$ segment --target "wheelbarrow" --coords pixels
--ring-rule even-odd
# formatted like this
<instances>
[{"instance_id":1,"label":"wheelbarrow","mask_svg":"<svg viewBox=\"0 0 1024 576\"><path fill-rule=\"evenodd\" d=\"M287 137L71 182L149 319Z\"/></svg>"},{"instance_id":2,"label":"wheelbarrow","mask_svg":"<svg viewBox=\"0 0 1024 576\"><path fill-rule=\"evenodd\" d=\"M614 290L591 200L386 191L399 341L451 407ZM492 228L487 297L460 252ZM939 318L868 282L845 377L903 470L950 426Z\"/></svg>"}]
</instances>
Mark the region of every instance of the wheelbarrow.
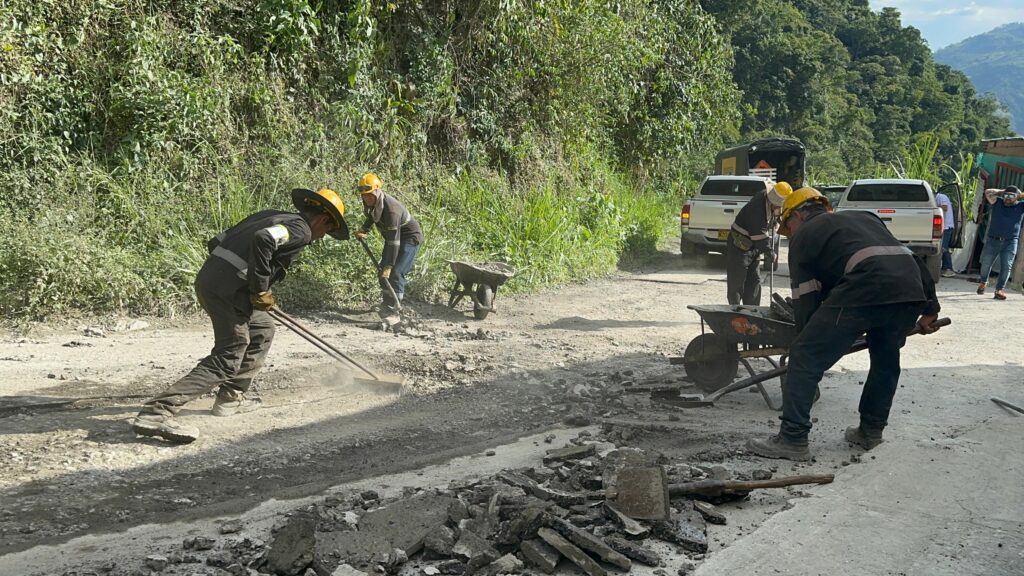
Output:
<instances>
[{"instance_id":1,"label":"wheelbarrow","mask_svg":"<svg viewBox=\"0 0 1024 576\"><path fill-rule=\"evenodd\" d=\"M709 394L705 396L680 395L678 389L650 391L653 401L684 407L713 406L715 401L732 392L755 386L770 409L778 410L762 383L778 376L784 388L789 347L798 334L795 325L789 317L774 307L723 305L688 306L702 317L702 334L689 343L682 358L669 359L672 364L683 364L687 374L700 388ZM749 358L764 358L772 365L772 369L759 373L750 362ZM846 354L854 353L868 348L866 340L858 339ZM750 376L733 383L741 363ZM941 318L934 323L935 328L947 326L952 323L949 318ZM703 332L705 325L710 326L712 333ZM916 327L909 335L920 333ZM814 400L818 400L821 392L816 392ZM778 362L772 356L779 356Z\"/></svg>"},{"instance_id":2,"label":"wheelbarrow","mask_svg":"<svg viewBox=\"0 0 1024 576\"><path fill-rule=\"evenodd\" d=\"M449 307L455 308L463 298L468 296L474 304L473 312L476 319L481 320L485 319L489 313L495 310L494 301L498 288L514 276L516 272L515 268L509 264L498 262L487 262L476 264L458 261L448 261L455 278L454 286L450 291Z\"/></svg>"}]
</instances>

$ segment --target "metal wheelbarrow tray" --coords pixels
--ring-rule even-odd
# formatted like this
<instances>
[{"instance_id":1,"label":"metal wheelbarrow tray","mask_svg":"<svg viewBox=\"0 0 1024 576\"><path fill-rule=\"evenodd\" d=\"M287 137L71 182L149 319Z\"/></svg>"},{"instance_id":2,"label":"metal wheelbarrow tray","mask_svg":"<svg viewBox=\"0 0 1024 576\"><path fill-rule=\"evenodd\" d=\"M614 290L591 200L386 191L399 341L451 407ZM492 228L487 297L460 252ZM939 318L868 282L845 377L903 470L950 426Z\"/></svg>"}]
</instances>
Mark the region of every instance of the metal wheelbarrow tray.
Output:
<instances>
[{"instance_id":1,"label":"metal wheelbarrow tray","mask_svg":"<svg viewBox=\"0 0 1024 576\"><path fill-rule=\"evenodd\" d=\"M481 320L485 319L490 312L495 311L494 300L497 290L501 286L515 275L516 269L511 265L500 262L487 262L476 264L459 261L448 261L455 278L454 286L450 291L449 307L455 308L463 298L468 296L474 302L474 318Z\"/></svg>"}]
</instances>

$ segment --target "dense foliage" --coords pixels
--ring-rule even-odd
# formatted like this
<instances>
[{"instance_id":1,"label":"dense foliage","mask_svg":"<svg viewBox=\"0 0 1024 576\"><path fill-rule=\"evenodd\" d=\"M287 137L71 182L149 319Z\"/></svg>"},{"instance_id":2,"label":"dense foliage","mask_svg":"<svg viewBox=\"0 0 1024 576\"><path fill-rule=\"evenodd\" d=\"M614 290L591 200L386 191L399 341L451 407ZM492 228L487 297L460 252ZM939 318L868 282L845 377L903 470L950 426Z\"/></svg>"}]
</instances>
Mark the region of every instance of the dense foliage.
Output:
<instances>
[{"instance_id":1,"label":"dense foliage","mask_svg":"<svg viewBox=\"0 0 1024 576\"><path fill-rule=\"evenodd\" d=\"M664 193L734 128L736 94L729 75L732 53L708 16L687 0L562 1L428 0L383 3L357 0L313 4L307 0L14 0L0 4L0 171L5 226L0 232L0 309L6 315L39 317L69 309L171 312L191 300L191 279L203 259L205 239L251 212L269 206L286 207L289 187L331 185L355 203L352 186L360 172L373 168L426 225L428 238L412 288L429 296L447 281L443 258L505 260L524 270L511 288L584 277L609 270L623 250L649 250L666 229L676 202ZM375 289L367 264L355 246L327 243L314 249L284 285L289 305L365 297Z\"/></svg>"},{"instance_id":2,"label":"dense foliage","mask_svg":"<svg viewBox=\"0 0 1024 576\"><path fill-rule=\"evenodd\" d=\"M962 71L969 77L978 91L995 95L1008 109L1014 130L1019 134L1024 134L1024 92L1021 88L1021 79L1024 75L1024 23L1018 22L1001 26L986 33L975 36L937 51L934 56L936 61Z\"/></svg>"},{"instance_id":3,"label":"dense foliage","mask_svg":"<svg viewBox=\"0 0 1024 576\"><path fill-rule=\"evenodd\" d=\"M850 175L870 173L877 164L887 165L905 156L920 135L929 134L939 137L939 157L958 159L958 152L975 150L981 138L1005 136L1010 132L995 100L978 96L965 74L934 63L931 52L915 28L902 26L898 10L889 7L873 13L867 0L702 0L702 5L717 18L735 48L734 78L742 93L742 127L744 134L787 134L801 139L808 147L813 173L819 180L832 178L840 181Z\"/></svg>"}]
</instances>

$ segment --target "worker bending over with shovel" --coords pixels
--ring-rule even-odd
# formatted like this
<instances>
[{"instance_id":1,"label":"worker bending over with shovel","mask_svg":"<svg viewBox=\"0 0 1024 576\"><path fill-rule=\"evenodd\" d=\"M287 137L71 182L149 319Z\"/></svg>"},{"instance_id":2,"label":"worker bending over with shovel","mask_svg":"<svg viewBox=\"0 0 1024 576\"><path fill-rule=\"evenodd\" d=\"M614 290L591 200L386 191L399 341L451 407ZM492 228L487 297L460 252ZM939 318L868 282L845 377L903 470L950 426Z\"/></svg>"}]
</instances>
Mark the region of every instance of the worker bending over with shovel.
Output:
<instances>
[{"instance_id":1,"label":"worker bending over with shovel","mask_svg":"<svg viewBox=\"0 0 1024 576\"><path fill-rule=\"evenodd\" d=\"M922 334L934 333L939 307L933 281L923 262L917 258L890 233L882 221L872 213L859 211L828 212L828 200L815 189L804 187L792 193L783 204L780 233L790 237L789 260L794 313L799 334L790 347L788 375L783 390L783 407L779 432L765 439L750 439L746 447L762 457L809 460L808 435L811 428L810 410L823 373L835 364L861 336L866 334L871 366L864 384L859 406L860 424L845 431L845 440L869 450L881 443L900 374L900 349L916 323Z\"/></svg>"},{"instance_id":2,"label":"worker bending over with shovel","mask_svg":"<svg viewBox=\"0 0 1024 576\"><path fill-rule=\"evenodd\" d=\"M732 225L726 249L727 275L727 296L729 304L760 305L761 297L761 280L758 268L763 253L766 266L774 266L774 247L772 243L774 220L778 214L785 198L793 192L788 182L780 182L772 186L766 185L766 189L755 193L751 200L741 208Z\"/></svg>"},{"instance_id":3,"label":"worker bending over with shovel","mask_svg":"<svg viewBox=\"0 0 1024 576\"><path fill-rule=\"evenodd\" d=\"M207 242L209 254L195 281L196 299L212 320L215 342L211 353L186 375L161 394L146 402L132 424L133 431L139 435L159 437L175 443L188 443L198 439L198 428L178 422L174 415L187 403L217 387L217 396L211 412L215 416L228 416L252 411L260 407L260 400L244 398L271 347L275 329L273 321L267 311L274 305L272 286L285 275L287 269L306 246L328 234L337 239L348 239L348 229L344 219L344 204L336 192L328 189L318 190L294 189L291 198L299 213L265 210L254 214Z\"/></svg>"},{"instance_id":4,"label":"worker bending over with shovel","mask_svg":"<svg viewBox=\"0 0 1024 576\"><path fill-rule=\"evenodd\" d=\"M383 237L384 245L378 268L379 281L382 289L383 305L379 314L386 324L393 325L399 322L399 312L404 295L407 274L411 270L419 247L423 240L423 235L419 224L406 208L395 198L382 190L382 182L378 176L373 173L366 173L359 181L357 187L360 193L366 218L360 229L355 234L360 241L365 241L371 227L375 225Z\"/></svg>"}]
</instances>

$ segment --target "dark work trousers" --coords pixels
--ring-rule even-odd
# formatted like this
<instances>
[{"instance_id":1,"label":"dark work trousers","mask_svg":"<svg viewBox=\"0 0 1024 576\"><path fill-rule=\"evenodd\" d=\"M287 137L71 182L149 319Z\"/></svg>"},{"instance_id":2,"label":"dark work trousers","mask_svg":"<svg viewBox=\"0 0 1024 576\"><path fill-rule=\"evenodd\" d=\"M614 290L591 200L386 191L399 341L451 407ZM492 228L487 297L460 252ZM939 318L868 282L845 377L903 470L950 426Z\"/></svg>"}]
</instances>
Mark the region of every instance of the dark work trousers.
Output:
<instances>
[{"instance_id":1,"label":"dark work trousers","mask_svg":"<svg viewBox=\"0 0 1024 576\"><path fill-rule=\"evenodd\" d=\"M759 306L761 299L761 282L759 270L761 252L755 249L744 251L740 250L730 239L726 249L727 281L727 296L729 304L736 305L741 304Z\"/></svg>"},{"instance_id":2,"label":"dark work trousers","mask_svg":"<svg viewBox=\"0 0 1024 576\"><path fill-rule=\"evenodd\" d=\"M389 282L393 290L399 301L403 301L406 282L407 280L406 276L411 270L420 245L409 242L403 242L400 246L395 263L388 279L380 278L380 284L382 289L383 301L386 307L394 308L395 304L390 292L384 283Z\"/></svg>"},{"instance_id":3,"label":"dark work trousers","mask_svg":"<svg viewBox=\"0 0 1024 576\"><path fill-rule=\"evenodd\" d=\"M866 334L870 358L870 369L863 387L859 408L861 423L866 428L881 431L886 424L900 375L900 349L905 342L907 333L914 327L923 307L923 303L900 303L872 306L863 306L839 308L822 306L816 311L790 347L789 366L786 384L783 390L783 410L780 434L790 442L805 443L812 426L810 412L816 391L825 371L838 362L860 336Z\"/></svg>"},{"instance_id":4,"label":"dark work trousers","mask_svg":"<svg viewBox=\"0 0 1024 576\"><path fill-rule=\"evenodd\" d=\"M255 376L262 367L272 342L275 330L273 320L267 312L252 310L246 289L227 294L217 290L219 283L216 273L207 273L205 265L194 284L199 303L210 317L214 331L214 346L209 355L201 360L198 365L164 392L144 404L141 413L168 416L173 416L187 403L218 387L217 398L228 401L235 400L249 389Z\"/></svg>"}]
</instances>

